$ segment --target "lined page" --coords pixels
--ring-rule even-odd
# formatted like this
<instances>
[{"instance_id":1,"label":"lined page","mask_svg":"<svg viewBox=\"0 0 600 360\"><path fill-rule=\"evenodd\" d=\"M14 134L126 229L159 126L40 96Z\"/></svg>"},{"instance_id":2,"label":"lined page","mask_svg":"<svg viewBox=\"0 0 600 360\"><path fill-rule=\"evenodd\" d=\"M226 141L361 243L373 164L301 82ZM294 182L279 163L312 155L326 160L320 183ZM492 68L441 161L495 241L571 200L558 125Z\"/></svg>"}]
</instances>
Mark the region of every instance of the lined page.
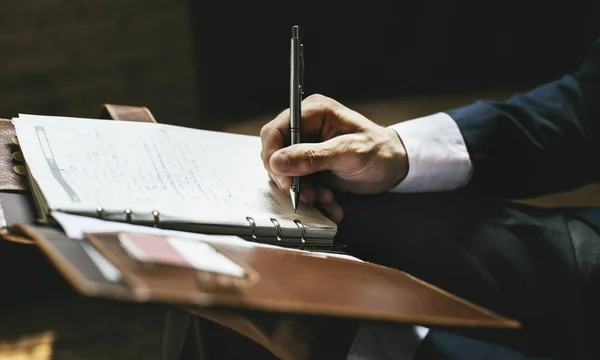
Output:
<instances>
[{"instance_id":1,"label":"lined page","mask_svg":"<svg viewBox=\"0 0 600 360\"><path fill-rule=\"evenodd\" d=\"M30 171L46 198L50 209L76 213L93 211L100 206L110 213L116 213L124 217L123 211L129 207L135 215L148 217L153 210L159 210L162 219L166 218L194 223L233 224L247 226L246 216L262 216L286 219L300 218L306 225L334 229L335 225L311 207L302 206L298 214L294 214L289 199L278 194L273 196L274 191L260 160L260 139L257 137L185 128L161 124L21 115L19 119L13 119L19 140Z\"/></svg>"}]
</instances>

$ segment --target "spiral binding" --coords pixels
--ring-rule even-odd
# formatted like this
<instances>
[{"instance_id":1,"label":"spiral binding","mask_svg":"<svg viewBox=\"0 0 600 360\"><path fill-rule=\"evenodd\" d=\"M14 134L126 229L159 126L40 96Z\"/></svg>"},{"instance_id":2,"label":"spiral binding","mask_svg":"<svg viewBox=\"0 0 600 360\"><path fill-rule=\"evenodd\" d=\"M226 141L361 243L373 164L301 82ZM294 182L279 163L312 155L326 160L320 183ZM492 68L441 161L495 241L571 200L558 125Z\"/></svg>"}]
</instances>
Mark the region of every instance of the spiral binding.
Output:
<instances>
[{"instance_id":1,"label":"spiral binding","mask_svg":"<svg viewBox=\"0 0 600 360\"><path fill-rule=\"evenodd\" d=\"M159 227L160 223L160 212L154 209L151 213L154 219L153 226L155 227ZM132 223L133 219L133 211L128 208L124 210L125 216L127 222ZM106 217L106 212L103 207L100 206L96 208L96 211L98 218L103 219Z\"/></svg>"}]
</instances>

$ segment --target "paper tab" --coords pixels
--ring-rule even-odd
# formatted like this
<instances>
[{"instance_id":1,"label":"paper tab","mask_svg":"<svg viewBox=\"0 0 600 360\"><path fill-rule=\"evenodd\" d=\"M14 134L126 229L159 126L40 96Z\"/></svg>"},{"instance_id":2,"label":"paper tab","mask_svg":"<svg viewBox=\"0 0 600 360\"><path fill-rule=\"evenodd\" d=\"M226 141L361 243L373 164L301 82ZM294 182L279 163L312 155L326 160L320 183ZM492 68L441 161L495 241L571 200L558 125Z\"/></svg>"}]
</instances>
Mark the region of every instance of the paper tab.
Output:
<instances>
[{"instance_id":1,"label":"paper tab","mask_svg":"<svg viewBox=\"0 0 600 360\"><path fill-rule=\"evenodd\" d=\"M124 249L133 257L139 261L150 264L190 268L232 276L239 277L244 277L245 273L244 269L236 263L207 243L195 240L178 237L161 236L144 234L128 233L119 233L119 240Z\"/></svg>"}]
</instances>

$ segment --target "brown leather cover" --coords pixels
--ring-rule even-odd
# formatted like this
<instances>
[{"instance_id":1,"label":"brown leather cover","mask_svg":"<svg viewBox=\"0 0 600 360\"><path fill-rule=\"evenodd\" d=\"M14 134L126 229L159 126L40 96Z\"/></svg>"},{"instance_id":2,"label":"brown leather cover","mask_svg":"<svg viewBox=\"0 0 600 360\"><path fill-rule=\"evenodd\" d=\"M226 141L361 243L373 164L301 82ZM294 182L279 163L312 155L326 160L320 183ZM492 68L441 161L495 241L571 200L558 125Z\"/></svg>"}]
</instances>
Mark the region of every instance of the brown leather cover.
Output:
<instances>
[{"instance_id":1,"label":"brown leather cover","mask_svg":"<svg viewBox=\"0 0 600 360\"><path fill-rule=\"evenodd\" d=\"M22 232L35 241L35 243L58 269L70 284L76 288L80 293L90 296L99 296L119 300L131 300L131 292L127 284L121 281L117 282L111 281L105 277L88 255L84 248L84 242L71 239L66 236L63 231L46 226L41 226L26 224L16 225L16 229Z\"/></svg>"},{"instance_id":2,"label":"brown leather cover","mask_svg":"<svg viewBox=\"0 0 600 360\"><path fill-rule=\"evenodd\" d=\"M413 277L404 272L370 263L304 252L262 247L246 247L220 244L212 246L247 269L247 281L236 283L225 277L221 278L206 277L207 273L188 268L157 266L148 266L131 257L121 245L116 233L96 233L86 235L87 240L117 268L131 288L135 298L141 301L151 300L178 303L188 306L223 306L277 312L333 316L366 320L377 320L410 323L425 325L495 327L519 327L517 322L484 309Z\"/></svg>"},{"instance_id":3,"label":"brown leather cover","mask_svg":"<svg viewBox=\"0 0 600 360\"><path fill-rule=\"evenodd\" d=\"M15 142L16 134L14 127L10 119L0 119L0 191L10 190L13 191L24 191L28 189L28 186L26 177L15 172L15 166L23 165L22 156L19 147Z\"/></svg>"},{"instance_id":4,"label":"brown leather cover","mask_svg":"<svg viewBox=\"0 0 600 360\"><path fill-rule=\"evenodd\" d=\"M251 339L264 347L281 359L307 359L311 353L315 335L322 326L318 319L311 317L305 317L289 314L259 312L240 309L222 309L181 307L190 313L223 326L239 333ZM128 284L123 281L114 282L106 279L85 251L84 247L86 240L78 241L67 238L62 231L43 226L29 225L17 225L17 229L25 233L27 237L34 239L36 244L64 278L80 293L86 296L106 298L124 301L136 301L134 294ZM200 338L203 334L197 334Z\"/></svg>"},{"instance_id":5,"label":"brown leather cover","mask_svg":"<svg viewBox=\"0 0 600 360\"><path fill-rule=\"evenodd\" d=\"M132 298L137 301L163 301L179 304L190 312L234 330L252 339L282 359L309 359L321 322L315 316L363 320L449 326L519 328L519 323L477 306L400 271L373 264L331 257L326 258L313 254L273 249L214 245L218 250L251 271L247 282L237 285L230 283L220 288L214 283L203 280L202 273L191 269L162 267L149 267L131 258L121 246L116 233L87 234L87 240L117 268L131 289Z\"/></svg>"},{"instance_id":6,"label":"brown leather cover","mask_svg":"<svg viewBox=\"0 0 600 360\"><path fill-rule=\"evenodd\" d=\"M329 259L275 249L245 250L222 246L218 248L256 273L254 285L235 291L235 289L203 291L193 272L174 269L164 272L146 268L132 260L118 244L115 233L88 235L89 240L75 241L66 237L61 231L33 225L18 225L18 229L31 237L64 277L83 295L127 301L173 301L191 313L237 332L260 344L280 359L308 359L325 324L331 324L331 318L342 317L346 319L378 319L426 324L442 324L459 326L518 327L519 323L478 307L399 271L372 264L334 258ZM105 278L84 250L84 241L92 244L120 270L124 279L114 283Z\"/></svg>"}]
</instances>

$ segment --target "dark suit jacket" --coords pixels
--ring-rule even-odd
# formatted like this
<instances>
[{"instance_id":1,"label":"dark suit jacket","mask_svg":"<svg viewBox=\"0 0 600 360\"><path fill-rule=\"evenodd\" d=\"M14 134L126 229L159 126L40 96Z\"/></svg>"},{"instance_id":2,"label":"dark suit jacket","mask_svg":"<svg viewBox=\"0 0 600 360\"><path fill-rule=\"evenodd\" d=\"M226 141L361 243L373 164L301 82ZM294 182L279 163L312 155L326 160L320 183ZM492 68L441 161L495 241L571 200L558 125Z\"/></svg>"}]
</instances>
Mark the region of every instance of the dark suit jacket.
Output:
<instances>
[{"instance_id":1,"label":"dark suit jacket","mask_svg":"<svg viewBox=\"0 0 600 360\"><path fill-rule=\"evenodd\" d=\"M596 39L579 69L554 81L540 86L527 93L516 95L504 102L480 101L467 106L447 111L456 121L462 133L473 162L472 186L480 187L489 193L511 198L526 197L572 189L581 185L600 180L600 166L598 158L600 154L600 39Z\"/></svg>"},{"instance_id":2,"label":"dark suit jacket","mask_svg":"<svg viewBox=\"0 0 600 360\"><path fill-rule=\"evenodd\" d=\"M473 174L467 189L472 189L503 198L529 197L573 189L582 185L600 181L600 37L593 44L579 67L574 71L525 93L513 96L505 101L479 101L469 105L447 111L459 126L473 164ZM538 309L556 300L554 310L545 312L550 320L545 325L549 331L540 337L539 348L551 348L556 344L580 343L580 353L596 358L600 352L595 329L600 317L600 224L595 224L595 232L570 221L570 216L551 218L544 214L524 223L512 219L505 224L510 233L519 234L518 240L511 246L504 236L489 232L485 239L502 247L498 254L489 251L475 257L485 265L476 267L481 274L489 273L500 294L528 293L529 297L539 299L536 304L525 309L518 315L529 328L537 328L537 333L544 333L544 322L530 326L528 317ZM521 287L513 286L533 274L536 279ZM502 256L507 260L500 267L494 265L494 256ZM503 278L511 269L516 269L511 280ZM581 320L565 321L559 331L558 319L577 319ZM526 258L527 262L519 263L521 258ZM548 340L543 346L543 337Z\"/></svg>"}]
</instances>

